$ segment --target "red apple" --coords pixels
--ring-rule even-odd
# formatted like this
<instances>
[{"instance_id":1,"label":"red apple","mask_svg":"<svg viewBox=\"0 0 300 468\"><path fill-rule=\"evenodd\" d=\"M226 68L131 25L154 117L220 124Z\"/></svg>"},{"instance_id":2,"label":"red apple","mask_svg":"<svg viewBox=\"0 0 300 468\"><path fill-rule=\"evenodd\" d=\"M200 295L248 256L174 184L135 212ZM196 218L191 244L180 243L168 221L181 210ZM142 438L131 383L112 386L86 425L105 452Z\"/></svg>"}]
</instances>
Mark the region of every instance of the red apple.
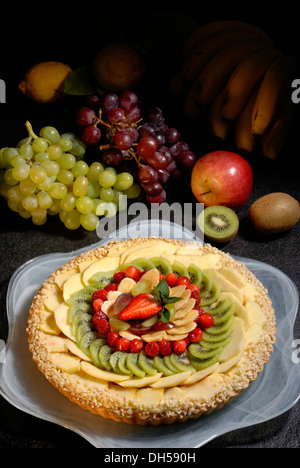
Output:
<instances>
[{"instance_id":1,"label":"red apple","mask_svg":"<svg viewBox=\"0 0 300 468\"><path fill-rule=\"evenodd\" d=\"M221 205L233 208L237 208L245 204L251 195L253 183L253 174L250 164L242 157L236 153L225 151L215 151L205 155L198 160L193 168L191 178L191 188L197 200L206 206Z\"/></svg>"}]
</instances>

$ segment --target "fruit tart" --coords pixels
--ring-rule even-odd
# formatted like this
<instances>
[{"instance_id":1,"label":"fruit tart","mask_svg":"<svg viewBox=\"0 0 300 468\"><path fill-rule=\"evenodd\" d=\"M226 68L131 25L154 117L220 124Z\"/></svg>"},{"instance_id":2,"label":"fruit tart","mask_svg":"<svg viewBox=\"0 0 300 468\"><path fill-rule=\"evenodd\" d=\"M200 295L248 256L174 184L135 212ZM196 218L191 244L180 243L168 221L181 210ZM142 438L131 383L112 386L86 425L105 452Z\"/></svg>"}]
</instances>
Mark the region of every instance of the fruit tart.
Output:
<instances>
[{"instance_id":1,"label":"fruit tart","mask_svg":"<svg viewBox=\"0 0 300 468\"><path fill-rule=\"evenodd\" d=\"M268 291L245 265L209 244L150 237L112 242L79 255L58 269L45 281L33 300L28 319L29 348L38 367L45 376L62 394L81 407L103 417L128 423L157 425L181 422L201 416L222 407L254 381L270 357L275 339L275 317Z\"/></svg>"}]
</instances>

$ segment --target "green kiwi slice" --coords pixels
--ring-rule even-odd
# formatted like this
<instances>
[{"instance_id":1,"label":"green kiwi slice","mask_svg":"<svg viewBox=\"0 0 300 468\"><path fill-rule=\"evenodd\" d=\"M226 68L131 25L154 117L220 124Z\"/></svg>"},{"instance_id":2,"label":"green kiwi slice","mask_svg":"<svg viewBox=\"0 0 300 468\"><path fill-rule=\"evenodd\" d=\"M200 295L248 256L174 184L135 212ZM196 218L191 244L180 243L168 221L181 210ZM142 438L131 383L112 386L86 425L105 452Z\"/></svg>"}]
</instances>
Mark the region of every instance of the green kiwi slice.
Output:
<instances>
[{"instance_id":1,"label":"green kiwi slice","mask_svg":"<svg viewBox=\"0 0 300 468\"><path fill-rule=\"evenodd\" d=\"M156 268L154 263L149 259L148 259L141 257L132 261L131 264L132 265L143 271L148 270L150 270Z\"/></svg>"},{"instance_id":2,"label":"green kiwi slice","mask_svg":"<svg viewBox=\"0 0 300 468\"><path fill-rule=\"evenodd\" d=\"M97 285L95 282L95 284L87 286L71 295L71 296L66 302L67 304L71 306L82 303L87 302L91 302L93 294L95 291L101 288L101 285L97 283Z\"/></svg>"},{"instance_id":3,"label":"green kiwi slice","mask_svg":"<svg viewBox=\"0 0 300 468\"><path fill-rule=\"evenodd\" d=\"M128 368L126 364L127 355L129 355L125 352L121 352L121 354L119 354L118 365L119 372L126 375L131 376L132 374L131 370L129 369Z\"/></svg>"},{"instance_id":4,"label":"green kiwi slice","mask_svg":"<svg viewBox=\"0 0 300 468\"><path fill-rule=\"evenodd\" d=\"M223 313L228 309L231 304L231 302L227 299L223 299L211 304L203 307L205 311L205 312L209 313L213 316L218 315Z\"/></svg>"},{"instance_id":5,"label":"green kiwi slice","mask_svg":"<svg viewBox=\"0 0 300 468\"><path fill-rule=\"evenodd\" d=\"M216 348L212 349L206 349L201 346L201 344L197 344L195 343L191 345L190 345L188 349L192 356L197 358L198 359L207 359L212 357L216 355L216 354L220 354L220 351L221 347Z\"/></svg>"},{"instance_id":6,"label":"green kiwi slice","mask_svg":"<svg viewBox=\"0 0 300 468\"><path fill-rule=\"evenodd\" d=\"M200 287L202 283L202 272L199 267L192 263L191 263L188 268L188 273L191 283L197 285L200 289Z\"/></svg>"},{"instance_id":7,"label":"green kiwi slice","mask_svg":"<svg viewBox=\"0 0 300 468\"><path fill-rule=\"evenodd\" d=\"M126 365L129 370L136 376L140 378L141 378L145 377L146 373L145 372L138 364L138 353L129 353L127 356L126 361Z\"/></svg>"},{"instance_id":8,"label":"green kiwi slice","mask_svg":"<svg viewBox=\"0 0 300 468\"><path fill-rule=\"evenodd\" d=\"M233 316L236 309L236 307L234 303L227 308L227 310L219 314L215 315L214 316L214 325L217 326L222 324L228 321Z\"/></svg>"},{"instance_id":9,"label":"green kiwi slice","mask_svg":"<svg viewBox=\"0 0 300 468\"><path fill-rule=\"evenodd\" d=\"M175 260L172 265L172 270L176 275L180 276L184 276L188 277L189 276L187 267L182 263L177 260Z\"/></svg>"},{"instance_id":10,"label":"green kiwi slice","mask_svg":"<svg viewBox=\"0 0 300 468\"><path fill-rule=\"evenodd\" d=\"M165 276L173 271L172 268L171 264L166 260L161 257L153 257L149 260L153 263L160 273L161 273Z\"/></svg>"},{"instance_id":11,"label":"green kiwi slice","mask_svg":"<svg viewBox=\"0 0 300 468\"><path fill-rule=\"evenodd\" d=\"M96 282L101 283L101 286L104 287L112 281L114 276L115 270L111 270L109 271L101 271L94 274L89 280L90 283L94 283Z\"/></svg>"},{"instance_id":12,"label":"green kiwi slice","mask_svg":"<svg viewBox=\"0 0 300 468\"><path fill-rule=\"evenodd\" d=\"M221 347L225 348L231 341L231 336L226 336L228 337L220 340L222 341L212 342L206 341L203 337L201 341L201 346L206 349L208 350L215 349Z\"/></svg>"},{"instance_id":13,"label":"green kiwi slice","mask_svg":"<svg viewBox=\"0 0 300 468\"><path fill-rule=\"evenodd\" d=\"M212 283L211 288L203 290L202 292L200 289L201 305L202 306L206 306L212 304L217 301L218 298L220 294L220 290L216 283Z\"/></svg>"},{"instance_id":14,"label":"green kiwi slice","mask_svg":"<svg viewBox=\"0 0 300 468\"><path fill-rule=\"evenodd\" d=\"M220 353L206 359L199 359L195 357L193 357L191 358L191 362L194 368L198 371L198 370L202 370L207 368L218 362L220 358Z\"/></svg>"},{"instance_id":15,"label":"green kiwi slice","mask_svg":"<svg viewBox=\"0 0 300 468\"><path fill-rule=\"evenodd\" d=\"M90 350L89 350L91 343L99 338L99 334L98 333L93 331L88 331L90 332L85 333L82 337L78 344L79 348L86 354L90 357Z\"/></svg>"},{"instance_id":16,"label":"green kiwi slice","mask_svg":"<svg viewBox=\"0 0 300 468\"><path fill-rule=\"evenodd\" d=\"M100 348L106 344L106 340L102 338L98 338L91 343L89 349L90 356L94 364L98 367L102 369L104 369L104 368L101 361L99 357Z\"/></svg>"},{"instance_id":17,"label":"green kiwi slice","mask_svg":"<svg viewBox=\"0 0 300 468\"><path fill-rule=\"evenodd\" d=\"M154 367L158 370L158 372L164 373L162 374L166 376L174 375L174 373L178 373L176 372L178 371L174 372L168 367L166 365L162 357L158 355L156 355L153 359L153 363Z\"/></svg>"},{"instance_id":18,"label":"green kiwi slice","mask_svg":"<svg viewBox=\"0 0 300 468\"><path fill-rule=\"evenodd\" d=\"M112 353L112 349L109 345L106 345L102 346L99 352L99 358L101 362L103 367L108 371L111 371L112 367L110 363L110 358Z\"/></svg>"},{"instance_id":19,"label":"green kiwi slice","mask_svg":"<svg viewBox=\"0 0 300 468\"><path fill-rule=\"evenodd\" d=\"M175 368L177 369L177 372L181 372L190 371L194 372L195 368L191 365L191 362L189 358L186 353L185 351L184 353L180 354L172 353L170 356L170 361L174 367Z\"/></svg>"},{"instance_id":20,"label":"green kiwi slice","mask_svg":"<svg viewBox=\"0 0 300 468\"><path fill-rule=\"evenodd\" d=\"M76 336L77 330L78 327L83 324L90 324L92 320L92 316L89 314L85 312L81 312L77 314L76 314L73 319L71 323L71 334L72 332L73 336Z\"/></svg>"},{"instance_id":21,"label":"green kiwi slice","mask_svg":"<svg viewBox=\"0 0 300 468\"><path fill-rule=\"evenodd\" d=\"M140 350L138 357L138 362L137 360L138 365L146 374L150 375L154 375L157 373L157 369L154 366L152 360L148 358L144 350L142 350L141 352Z\"/></svg>"},{"instance_id":22,"label":"green kiwi slice","mask_svg":"<svg viewBox=\"0 0 300 468\"><path fill-rule=\"evenodd\" d=\"M239 228L239 220L235 212L230 208L225 206L217 205L207 207L203 210L199 216L201 217L199 222L204 230L204 234L206 238L212 241L217 242L223 243L227 242L236 236Z\"/></svg>"}]
</instances>

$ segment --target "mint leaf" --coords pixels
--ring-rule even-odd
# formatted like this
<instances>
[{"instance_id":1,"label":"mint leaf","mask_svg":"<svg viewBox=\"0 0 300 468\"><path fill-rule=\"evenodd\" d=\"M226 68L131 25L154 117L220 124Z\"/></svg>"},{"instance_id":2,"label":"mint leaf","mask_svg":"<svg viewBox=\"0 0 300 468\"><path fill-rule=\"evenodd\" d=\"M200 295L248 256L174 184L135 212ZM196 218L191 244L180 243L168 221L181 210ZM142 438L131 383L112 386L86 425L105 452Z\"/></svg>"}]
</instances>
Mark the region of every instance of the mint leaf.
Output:
<instances>
[{"instance_id":1,"label":"mint leaf","mask_svg":"<svg viewBox=\"0 0 300 468\"><path fill-rule=\"evenodd\" d=\"M169 287L164 277L158 284L157 287L159 291L161 299L168 299L169 297Z\"/></svg>"},{"instance_id":2,"label":"mint leaf","mask_svg":"<svg viewBox=\"0 0 300 468\"><path fill-rule=\"evenodd\" d=\"M84 66L73 70L67 77L64 83L64 90L67 94L74 95L90 95L96 93L96 89L92 81L88 68Z\"/></svg>"},{"instance_id":3,"label":"mint leaf","mask_svg":"<svg viewBox=\"0 0 300 468\"><path fill-rule=\"evenodd\" d=\"M169 322L170 318L170 311L168 309L164 308L161 314L161 319L163 323L165 323Z\"/></svg>"},{"instance_id":4,"label":"mint leaf","mask_svg":"<svg viewBox=\"0 0 300 468\"><path fill-rule=\"evenodd\" d=\"M179 301L183 299L184 298L178 297L172 296L174 297L168 298L167 303L174 303Z\"/></svg>"}]
</instances>

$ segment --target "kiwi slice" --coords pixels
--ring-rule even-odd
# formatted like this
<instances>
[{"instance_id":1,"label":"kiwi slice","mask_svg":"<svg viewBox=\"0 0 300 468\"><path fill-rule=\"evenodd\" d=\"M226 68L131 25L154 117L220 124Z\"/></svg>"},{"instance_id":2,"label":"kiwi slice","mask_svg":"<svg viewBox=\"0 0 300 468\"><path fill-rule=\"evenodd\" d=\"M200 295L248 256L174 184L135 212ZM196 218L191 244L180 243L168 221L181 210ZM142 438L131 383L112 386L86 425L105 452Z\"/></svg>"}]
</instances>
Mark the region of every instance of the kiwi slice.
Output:
<instances>
[{"instance_id":1,"label":"kiwi slice","mask_svg":"<svg viewBox=\"0 0 300 468\"><path fill-rule=\"evenodd\" d=\"M220 357L220 353L206 359L199 359L195 357L193 357L191 358L191 362L193 366L197 371L205 369L211 366L219 361Z\"/></svg>"},{"instance_id":2,"label":"kiwi slice","mask_svg":"<svg viewBox=\"0 0 300 468\"><path fill-rule=\"evenodd\" d=\"M214 325L220 325L229 320L233 316L236 309L235 305L234 303L230 305L227 310L219 314L215 315L214 316Z\"/></svg>"},{"instance_id":3,"label":"kiwi slice","mask_svg":"<svg viewBox=\"0 0 300 468\"><path fill-rule=\"evenodd\" d=\"M145 351L140 351L139 355L138 356L138 362L137 360L138 365L146 374L150 375L154 375L157 373L157 369L154 366L152 360L149 359L146 354Z\"/></svg>"},{"instance_id":4,"label":"kiwi slice","mask_svg":"<svg viewBox=\"0 0 300 468\"><path fill-rule=\"evenodd\" d=\"M190 371L194 372L196 370L195 369L192 365L190 360L186 353L185 352L181 354L172 353L170 356L170 361L172 364L177 370L177 372L181 372Z\"/></svg>"},{"instance_id":5,"label":"kiwi slice","mask_svg":"<svg viewBox=\"0 0 300 468\"><path fill-rule=\"evenodd\" d=\"M222 341L212 342L206 341L203 337L201 341L201 346L206 349L208 350L215 349L221 347L225 348L231 341L231 336L226 336L228 337L221 340Z\"/></svg>"},{"instance_id":6,"label":"kiwi slice","mask_svg":"<svg viewBox=\"0 0 300 468\"><path fill-rule=\"evenodd\" d=\"M136 376L140 378L146 377L145 376L145 372L138 364L138 353L129 353L127 356L126 361L126 365L131 372Z\"/></svg>"},{"instance_id":7,"label":"kiwi slice","mask_svg":"<svg viewBox=\"0 0 300 468\"><path fill-rule=\"evenodd\" d=\"M98 338L91 343L89 349L90 356L94 364L98 367L102 369L104 369L104 368L99 357L100 348L106 344L106 340L102 338Z\"/></svg>"},{"instance_id":8,"label":"kiwi slice","mask_svg":"<svg viewBox=\"0 0 300 468\"><path fill-rule=\"evenodd\" d=\"M88 313L91 309L91 307L89 303L85 302L81 302L70 306L68 312L68 323L71 324L76 316L77 315L81 313Z\"/></svg>"},{"instance_id":9,"label":"kiwi slice","mask_svg":"<svg viewBox=\"0 0 300 468\"><path fill-rule=\"evenodd\" d=\"M99 338L99 334L98 333L93 331L89 331L83 335L78 345L81 350L90 357L91 357L89 349L92 342L98 339Z\"/></svg>"},{"instance_id":10,"label":"kiwi slice","mask_svg":"<svg viewBox=\"0 0 300 468\"><path fill-rule=\"evenodd\" d=\"M132 373L130 369L129 370L126 364L126 361L128 353L122 352L121 353L119 356L118 363L118 368L120 372L121 373L130 376L132 376Z\"/></svg>"},{"instance_id":11,"label":"kiwi slice","mask_svg":"<svg viewBox=\"0 0 300 468\"><path fill-rule=\"evenodd\" d=\"M189 276L187 267L182 263L177 260L175 260L172 265L172 270L176 275L180 276L184 276L188 277Z\"/></svg>"},{"instance_id":12,"label":"kiwi slice","mask_svg":"<svg viewBox=\"0 0 300 468\"><path fill-rule=\"evenodd\" d=\"M66 301L67 304L71 306L85 302L91 302L93 294L95 291L101 288L101 285L95 283L95 284L87 286L79 291L76 292L72 294L70 298Z\"/></svg>"},{"instance_id":13,"label":"kiwi slice","mask_svg":"<svg viewBox=\"0 0 300 468\"><path fill-rule=\"evenodd\" d=\"M213 349L206 349L201 346L201 344L197 344L195 343L191 345L190 345L188 349L192 356L202 360L210 358L214 356L218 353L220 354L220 347Z\"/></svg>"},{"instance_id":14,"label":"kiwi slice","mask_svg":"<svg viewBox=\"0 0 300 468\"><path fill-rule=\"evenodd\" d=\"M178 371L176 367L172 364L170 355L168 356L164 356L163 359L164 362L168 369L169 368L173 373L174 374L178 373Z\"/></svg>"},{"instance_id":15,"label":"kiwi slice","mask_svg":"<svg viewBox=\"0 0 300 468\"><path fill-rule=\"evenodd\" d=\"M207 306L203 306L205 312L209 313L213 316L215 316L223 313L230 307L231 303L228 299L223 299Z\"/></svg>"},{"instance_id":16,"label":"kiwi slice","mask_svg":"<svg viewBox=\"0 0 300 468\"><path fill-rule=\"evenodd\" d=\"M216 283L213 283L210 289L206 289L203 291L200 290L201 304L202 307L205 306L212 304L217 301L218 298L220 294L220 290Z\"/></svg>"},{"instance_id":17,"label":"kiwi slice","mask_svg":"<svg viewBox=\"0 0 300 468\"><path fill-rule=\"evenodd\" d=\"M122 373L120 368L119 367L119 360L124 353L121 351L117 351L112 354L111 353L110 360L110 365L112 366L112 370L116 373Z\"/></svg>"},{"instance_id":18,"label":"kiwi slice","mask_svg":"<svg viewBox=\"0 0 300 468\"><path fill-rule=\"evenodd\" d=\"M102 346L99 352L99 358L101 362L103 367L108 371L111 371L112 367L110 363L110 359L112 351L112 349L109 345L106 345Z\"/></svg>"},{"instance_id":19,"label":"kiwi slice","mask_svg":"<svg viewBox=\"0 0 300 468\"><path fill-rule=\"evenodd\" d=\"M151 259L147 259L145 258L141 257L136 259L131 262L131 265L135 266L142 271L149 270L156 268L154 263L149 260Z\"/></svg>"},{"instance_id":20,"label":"kiwi slice","mask_svg":"<svg viewBox=\"0 0 300 468\"><path fill-rule=\"evenodd\" d=\"M219 324L215 324L205 330L205 331L211 335L219 335L225 332L230 329L232 325L235 318L232 314L227 320Z\"/></svg>"},{"instance_id":21,"label":"kiwi slice","mask_svg":"<svg viewBox=\"0 0 300 468\"><path fill-rule=\"evenodd\" d=\"M158 372L164 373L162 374L166 376L174 375L178 371L174 372L167 367L162 357L158 355L156 355L153 359L153 363L154 367L158 370Z\"/></svg>"},{"instance_id":22,"label":"kiwi slice","mask_svg":"<svg viewBox=\"0 0 300 468\"><path fill-rule=\"evenodd\" d=\"M81 340L85 333L87 333L91 331L91 327L89 322L83 322L78 325L76 329L75 334L76 343L78 344Z\"/></svg>"},{"instance_id":23,"label":"kiwi slice","mask_svg":"<svg viewBox=\"0 0 300 468\"><path fill-rule=\"evenodd\" d=\"M89 280L90 283L97 283L95 282L101 283L101 286L104 287L112 281L114 276L115 270L111 270L109 271L101 271L94 274Z\"/></svg>"},{"instance_id":24,"label":"kiwi slice","mask_svg":"<svg viewBox=\"0 0 300 468\"><path fill-rule=\"evenodd\" d=\"M211 328L210 326L206 331L203 331L203 337L201 341L202 345L204 343L202 342L209 343L219 343L224 340L231 336L231 326L234 320L234 317L232 317L232 323L228 323L228 329L225 330L221 332L219 327L217 331L215 328L215 332L218 332L216 333L211 333L207 331L212 329Z\"/></svg>"},{"instance_id":25,"label":"kiwi slice","mask_svg":"<svg viewBox=\"0 0 300 468\"><path fill-rule=\"evenodd\" d=\"M230 208L225 206L217 205L207 207L203 210L199 216L200 218L199 223L204 232L205 237L211 241L223 243L227 242L236 236L239 228L239 220L235 212Z\"/></svg>"},{"instance_id":26,"label":"kiwi slice","mask_svg":"<svg viewBox=\"0 0 300 468\"><path fill-rule=\"evenodd\" d=\"M171 264L166 260L161 257L154 257L150 258L150 260L155 266L159 271L161 273L165 276L173 271L172 268Z\"/></svg>"},{"instance_id":27,"label":"kiwi slice","mask_svg":"<svg viewBox=\"0 0 300 468\"><path fill-rule=\"evenodd\" d=\"M200 287L202 283L202 272L199 267L192 263L191 263L189 267L188 268L188 275L190 279L191 283L197 285L200 289Z\"/></svg>"},{"instance_id":28,"label":"kiwi slice","mask_svg":"<svg viewBox=\"0 0 300 468\"><path fill-rule=\"evenodd\" d=\"M90 324L92 320L92 316L89 314L85 312L81 312L77 314L76 314L71 323L71 333L75 336L76 336L77 330L78 327L83 324L88 324L89 326L89 328L91 328L89 324Z\"/></svg>"}]
</instances>

